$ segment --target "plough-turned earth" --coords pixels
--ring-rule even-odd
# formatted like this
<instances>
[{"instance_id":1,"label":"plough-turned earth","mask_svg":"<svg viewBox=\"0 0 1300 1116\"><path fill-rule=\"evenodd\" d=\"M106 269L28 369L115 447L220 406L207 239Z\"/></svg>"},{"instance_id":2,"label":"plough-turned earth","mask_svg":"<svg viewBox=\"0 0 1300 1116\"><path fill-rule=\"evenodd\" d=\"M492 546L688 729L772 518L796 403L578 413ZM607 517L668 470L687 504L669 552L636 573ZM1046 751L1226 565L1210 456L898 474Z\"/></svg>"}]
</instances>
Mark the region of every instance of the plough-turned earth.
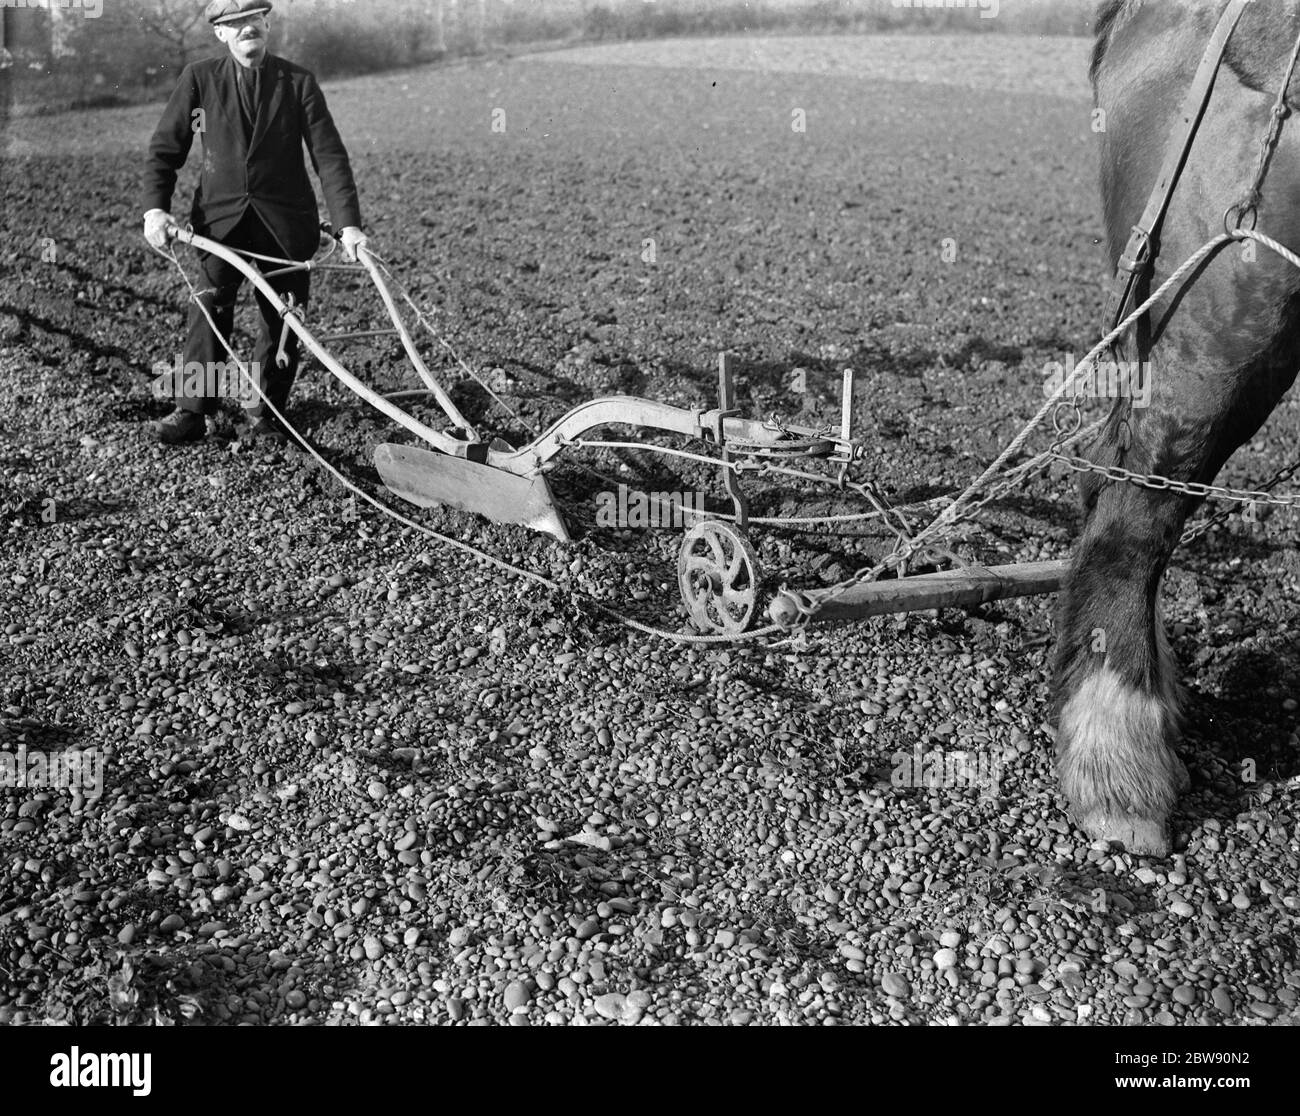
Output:
<instances>
[{"instance_id":1,"label":"plough-turned earth","mask_svg":"<svg viewBox=\"0 0 1300 1116\"><path fill-rule=\"evenodd\" d=\"M591 597L645 622L680 631L674 568L680 532L609 529L594 521L599 495L617 484L720 496L714 474L645 452L564 454L552 479L578 536L572 545L448 512L415 512L417 521L560 583L549 592L353 504L302 451L250 451L221 431L203 446L163 451L141 433L166 408L149 394L154 363L176 358L184 314L181 279L140 241L136 180L156 107L8 122L2 181L0 743L10 755L87 750L104 758L102 795L18 786L0 793L0 1019L12 1022L924 1023L1285 1023L1298 1000L1296 526L1288 513L1230 522L1175 556L1165 607L1190 690L1185 756L1194 784L1175 817L1175 856L1147 861L1095 846L1070 824L1053 778L1047 713L1048 599L813 629L805 643L683 646L621 627L585 604ZM967 42L905 43L895 82L891 43L851 39L637 45L368 77L326 89L352 154L374 242L467 362L490 373L520 420L500 414L443 351L432 356L474 422L513 440L586 398L619 392L712 407L718 350L738 354L742 413L834 422L841 368L857 369L865 471L898 504L952 492L992 457L1041 401L1045 366L1094 343L1104 274L1083 43L997 38ZM1066 556L1076 525L1070 479L1056 470L990 507L951 542L984 563ZM369 449L395 432L318 368L304 373L291 416L334 469L375 493ZM888 534L867 523L847 537L773 527L752 533L769 584L822 585L882 555ZM1234 482L1267 476L1295 451L1297 414L1289 401L1229 470ZM841 496L764 482L750 484L755 515L811 516L863 509ZM350 365L385 391L414 386L394 348L349 349ZM315 322L374 322L346 282L317 287Z\"/></svg>"}]
</instances>

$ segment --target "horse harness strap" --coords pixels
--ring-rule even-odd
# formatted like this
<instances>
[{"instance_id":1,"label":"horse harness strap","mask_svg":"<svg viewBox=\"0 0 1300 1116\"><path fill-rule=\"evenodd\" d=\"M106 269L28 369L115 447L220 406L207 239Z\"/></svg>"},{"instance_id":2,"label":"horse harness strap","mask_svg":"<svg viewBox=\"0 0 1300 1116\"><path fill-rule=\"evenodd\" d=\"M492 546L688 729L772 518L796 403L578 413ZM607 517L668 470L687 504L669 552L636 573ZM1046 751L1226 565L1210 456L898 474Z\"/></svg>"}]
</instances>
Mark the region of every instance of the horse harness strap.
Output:
<instances>
[{"instance_id":1,"label":"horse harness strap","mask_svg":"<svg viewBox=\"0 0 1300 1116\"><path fill-rule=\"evenodd\" d=\"M1256 0L1231 0L1221 17L1201 60L1193 83L1184 101L1180 123L1170 142L1154 188L1139 223L1133 226L1128 242L1116 265L1106 318L1108 332L1116 328L1125 318L1140 280L1151 268L1153 260L1151 242L1165 215L1173 191L1191 148L1229 42L1246 7Z\"/></svg>"}]
</instances>

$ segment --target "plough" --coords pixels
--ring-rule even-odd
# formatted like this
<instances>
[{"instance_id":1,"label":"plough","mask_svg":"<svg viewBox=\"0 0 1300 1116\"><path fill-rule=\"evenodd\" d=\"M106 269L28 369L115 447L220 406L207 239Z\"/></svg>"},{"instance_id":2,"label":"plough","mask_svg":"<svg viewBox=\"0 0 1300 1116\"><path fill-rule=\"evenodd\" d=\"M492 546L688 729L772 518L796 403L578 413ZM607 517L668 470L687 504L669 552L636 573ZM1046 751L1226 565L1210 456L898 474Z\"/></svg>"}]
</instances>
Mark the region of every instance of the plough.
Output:
<instances>
[{"instance_id":1,"label":"plough","mask_svg":"<svg viewBox=\"0 0 1300 1116\"><path fill-rule=\"evenodd\" d=\"M854 373L844 370L839 425L817 427L741 417L735 405L734 357L720 355L717 407L688 409L633 396L609 396L576 406L525 445L516 448L497 437L485 439L464 416L425 364L388 281L391 277L381 259L362 246L358 265L329 262L332 249L310 261L279 260L238 252L191 231L174 226L173 237L235 266L278 310L283 322L280 357L290 329L321 365L359 397L421 442L417 445L386 442L375 448L373 462L386 488L411 505L452 507L503 524L519 524L569 542L569 530L546 477L563 450L620 444L583 439L588 432L610 425L630 426L697 439L713 452L698 455L638 441L637 448L675 454L719 467L732 515L702 519L685 531L677 564L679 590L694 627L709 635L736 636L751 628L758 618L763 576L748 537L749 505L739 479L746 473L778 474L846 489L852 468L865 458L865 447L852 433ZM780 588L767 612L783 628L805 619L839 620L941 607L970 607L993 600L1054 592L1061 584L1069 563L1050 561L985 568L968 564L928 574L858 581L837 587L802 592ZM290 270L365 270L392 321L392 328L315 337L304 322L301 309L272 288L267 278ZM325 346L332 342L387 335L397 337L424 388L414 394L432 396L450 425L436 430L356 378ZM872 484L853 483L887 524L897 520ZM420 323L437 336L408 295L403 295ZM261 273L249 258L278 265L278 269Z\"/></svg>"}]
</instances>

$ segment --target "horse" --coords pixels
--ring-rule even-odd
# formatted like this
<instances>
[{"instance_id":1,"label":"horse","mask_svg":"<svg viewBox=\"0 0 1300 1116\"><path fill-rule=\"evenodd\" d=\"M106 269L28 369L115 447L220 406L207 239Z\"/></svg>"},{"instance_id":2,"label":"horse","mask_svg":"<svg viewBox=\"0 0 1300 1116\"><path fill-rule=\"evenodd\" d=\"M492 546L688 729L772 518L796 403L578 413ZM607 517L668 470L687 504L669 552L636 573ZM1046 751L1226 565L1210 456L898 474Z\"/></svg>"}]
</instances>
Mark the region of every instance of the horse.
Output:
<instances>
[{"instance_id":1,"label":"horse","mask_svg":"<svg viewBox=\"0 0 1300 1116\"><path fill-rule=\"evenodd\" d=\"M1090 836L1139 855L1168 856L1170 815L1190 779L1175 749L1181 737L1182 690L1160 615L1161 582L1187 519L1202 501L1192 494L1157 490L1085 471L1079 485L1084 524L1056 607L1052 693L1057 775L1075 822ZM1087 455L1094 463L1185 482L1210 484L1233 452L1256 433L1293 383L1300 360L1300 272L1271 251L1247 251L1248 241L1232 241L1210 256L1120 339L1116 355L1144 363L1151 384L1148 407L1119 398ZM1300 246L1300 127L1282 124L1270 152L1260 140L1269 134L1271 110L1284 86L1289 105L1300 93L1292 52L1300 48L1300 0L1245 4L1214 74L1211 92L1158 226L1149 241L1152 262L1134 297L1144 302L1179 265L1219 232L1254 227L1293 249ZM1198 80L1207 46L1228 14L1224 0L1105 0L1097 14L1092 70L1095 120L1101 120L1101 191L1109 257L1118 263L1161 172L1170 136L1179 132L1186 96Z\"/></svg>"}]
</instances>

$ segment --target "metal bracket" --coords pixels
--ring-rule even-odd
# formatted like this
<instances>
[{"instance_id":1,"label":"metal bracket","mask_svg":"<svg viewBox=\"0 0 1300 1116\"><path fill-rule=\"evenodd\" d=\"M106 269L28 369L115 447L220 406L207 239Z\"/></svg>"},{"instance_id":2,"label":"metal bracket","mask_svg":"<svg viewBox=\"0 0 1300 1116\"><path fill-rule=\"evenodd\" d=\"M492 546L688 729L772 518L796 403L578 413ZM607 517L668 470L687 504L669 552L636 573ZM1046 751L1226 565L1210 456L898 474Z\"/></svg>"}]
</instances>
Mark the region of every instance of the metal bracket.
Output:
<instances>
[{"instance_id":1,"label":"metal bracket","mask_svg":"<svg viewBox=\"0 0 1300 1116\"><path fill-rule=\"evenodd\" d=\"M748 501L740 488L735 471L729 466L733 457L726 447L724 431L724 419L740 414L735 407L734 384L734 353L722 352L719 357L719 410L715 418L714 434L720 451L723 464L724 486L732 501L736 527L743 532L747 527L749 510Z\"/></svg>"},{"instance_id":2,"label":"metal bracket","mask_svg":"<svg viewBox=\"0 0 1300 1116\"><path fill-rule=\"evenodd\" d=\"M290 360L286 346L290 331L290 327L286 319L290 314L301 320L301 314L292 292L286 291L283 296L285 307L281 310L282 324L275 360L277 367L283 370L288 367Z\"/></svg>"}]
</instances>

